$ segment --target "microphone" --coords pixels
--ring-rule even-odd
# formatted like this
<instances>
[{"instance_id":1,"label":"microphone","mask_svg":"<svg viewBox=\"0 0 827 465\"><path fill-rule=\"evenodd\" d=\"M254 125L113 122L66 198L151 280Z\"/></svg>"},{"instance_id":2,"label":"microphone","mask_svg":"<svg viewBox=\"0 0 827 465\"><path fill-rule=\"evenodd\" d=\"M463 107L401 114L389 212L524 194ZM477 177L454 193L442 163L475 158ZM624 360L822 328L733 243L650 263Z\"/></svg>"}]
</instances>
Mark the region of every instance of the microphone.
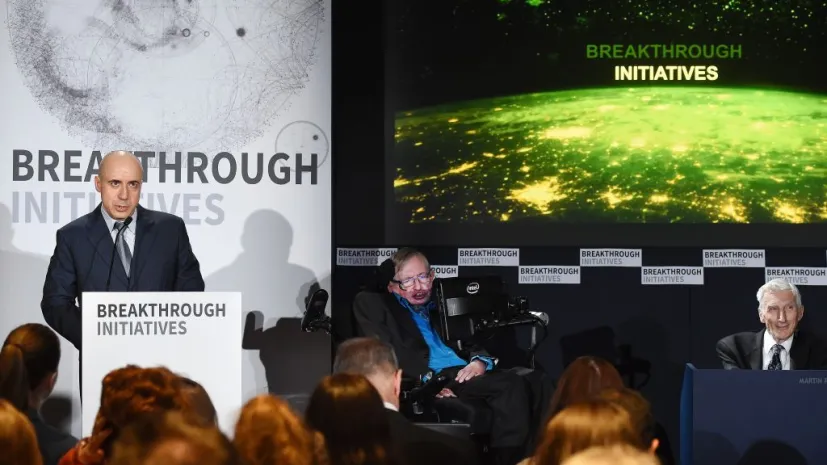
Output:
<instances>
[{"instance_id":1,"label":"microphone","mask_svg":"<svg viewBox=\"0 0 827 465\"><path fill-rule=\"evenodd\" d=\"M530 311L528 313L538 320L544 325L542 326L548 326L550 321L549 316L548 314L544 312Z\"/></svg>"},{"instance_id":2,"label":"microphone","mask_svg":"<svg viewBox=\"0 0 827 465\"><path fill-rule=\"evenodd\" d=\"M125 231L132 221L132 217L130 216L123 220L124 226L117 233L113 245L108 274L106 285L106 292L109 292L110 288L111 279L114 262L116 251L117 244L121 234Z\"/></svg>"},{"instance_id":3,"label":"microphone","mask_svg":"<svg viewBox=\"0 0 827 465\"><path fill-rule=\"evenodd\" d=\"M329 296L328 292L323 289L318 289L313 293L308 302L304 316L301 322L301 328L303 332L310 332L316 327L320 326L325 327L328 320L325 314L325 309Z\"/></svg>"}]
</instances>

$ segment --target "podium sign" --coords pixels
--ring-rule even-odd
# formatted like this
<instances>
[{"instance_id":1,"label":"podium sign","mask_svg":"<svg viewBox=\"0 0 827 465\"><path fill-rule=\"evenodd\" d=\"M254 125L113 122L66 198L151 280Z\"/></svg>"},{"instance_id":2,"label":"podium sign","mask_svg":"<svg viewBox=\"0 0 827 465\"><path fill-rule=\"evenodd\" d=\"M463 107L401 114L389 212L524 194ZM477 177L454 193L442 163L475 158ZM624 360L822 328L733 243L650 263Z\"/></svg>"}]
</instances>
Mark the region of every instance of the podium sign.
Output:
<instances>
[{"instance_id":1,"label":"podium sign","mask_svg":"<svg viewBox=\"0 0 827 465\"><path fill-rule=\"evenodd\" d=\"M242 401L242 335L243 327L241 293L199 292L119 293L83 293L82 326L83 341L82 360L82 429L84 438L91 433L100 402L102 380L110 371L131 364L143 367L163 366L204 386L216 408L221 429L226 433L231 433Z\"/></svg>"},{"instance_id":2,"label":"podium sign","mask_svg":"<svg viewBox=\"0 0 827 465\"><path fill-rule=\"evenodd\" d=\"M681 465L749 465L768 464L798 465L823 463L827 452L827 444L824 424L827 413L827 371L785 371L698 369L688 363L685 372L681 405Z\"/></svg>"}]
</instances>

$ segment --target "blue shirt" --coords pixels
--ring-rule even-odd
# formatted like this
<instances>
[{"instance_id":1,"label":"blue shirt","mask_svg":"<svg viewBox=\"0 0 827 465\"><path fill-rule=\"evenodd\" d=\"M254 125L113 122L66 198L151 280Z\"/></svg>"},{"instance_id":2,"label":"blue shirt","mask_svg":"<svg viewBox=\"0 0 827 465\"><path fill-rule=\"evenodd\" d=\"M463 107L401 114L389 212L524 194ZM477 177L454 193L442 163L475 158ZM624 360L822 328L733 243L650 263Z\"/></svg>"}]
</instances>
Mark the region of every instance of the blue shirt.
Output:
<instances>
[{"instance_id":1,"label":"blue shirt","mask_svg":"<svg viewBox=\"0 0 827 465\"><path fill-rule=\"evenodd\" d=\"M468 363L458 356L455 351L446 345L434 330L429 321L430 311L434 309L436 304L432 301L423 306L415 306L399 295L394 293L394 295L402 306L409 310L429 349L429 367L435 374L446 368L460 366L464 366ZM490 357L474 356L472 360L479 360L485 363L487 370L491 370L494 365L493 361Z\"/></svg>"}]
</instances>

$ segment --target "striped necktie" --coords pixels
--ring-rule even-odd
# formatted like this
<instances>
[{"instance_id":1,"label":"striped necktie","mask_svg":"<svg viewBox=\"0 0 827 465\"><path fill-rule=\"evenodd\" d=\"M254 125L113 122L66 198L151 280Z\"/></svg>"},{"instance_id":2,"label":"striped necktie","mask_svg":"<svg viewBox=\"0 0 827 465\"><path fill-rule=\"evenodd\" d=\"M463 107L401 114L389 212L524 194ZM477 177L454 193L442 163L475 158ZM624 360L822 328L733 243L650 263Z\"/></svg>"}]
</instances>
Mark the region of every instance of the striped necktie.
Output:
<instances>
[{"instance_id":1,"label":"striped necktie","mask_svg":"<svg viewBox=\"0 0 827 465\"><path fill-rule=\"evenodd\" d=\"M128 278L130 274L130 267L132 258L132 254L126 242L125 237L126 231L121 231L126 227L123 221L116 221L113 228L118 232L116 246L120 260Z\"/></svg>"}]
</instances>

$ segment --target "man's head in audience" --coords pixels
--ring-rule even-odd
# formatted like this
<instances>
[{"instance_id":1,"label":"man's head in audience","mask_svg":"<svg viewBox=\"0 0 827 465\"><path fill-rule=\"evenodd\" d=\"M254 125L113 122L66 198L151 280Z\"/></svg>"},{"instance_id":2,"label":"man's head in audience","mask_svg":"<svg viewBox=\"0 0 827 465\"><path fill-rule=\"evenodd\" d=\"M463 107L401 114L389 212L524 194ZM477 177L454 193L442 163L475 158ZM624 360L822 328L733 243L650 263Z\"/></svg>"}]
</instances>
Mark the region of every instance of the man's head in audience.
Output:
<instances>
[{"instance_id":1,"label":"man's head in audience","mask_svg":"<svg viewBox=\"0 0 827 465\"><path fill-rule=\"evenodd\" d=\"M773 279L760 287L757 293L759 319L766 327L767 332L780 344L793 336L804 313L800 292L795 285L783 279Z\"/></svg>"},{"instance_id":2,"label":"man's head in audience","mask_svg":"<svg viewBox=\"0 0 827 465\"><path fill-rule=\"evenodd\" d=\"M593 447L576 454L568 459L564 461L562 465L660 465L658 459L652 455L641 451L633 447L625 445L616 445L607 447Z\"/></svg>"},{"instance_id":3,"label":"man's head in audience","mask_svg":"<svg viewBox=\"0 0 827 465\"><path fill-rule=\"evenodd\" d=\"M393 276L387 287L388 291L399 295L413 305L423 305L430 301L434 274L427 259L423 253L411 248L400 248L391 258L394 267Z\"/></svg>"},{"instance_id":4,"label":"man's head in audience","mask_svg":"<svg viewBox=\"0 0 827 465\"><path fill-rule=\"evenodd\" d=\"M640 446L643 450L647 450L651 453L655 452L659 445L659 441L656 437L656 423L652 414L650 403L637 391L625 387L618 389L608 389L604 390L599 394L599 398L617 404L626 410L629 414L631 418L632 424L640 436L641 440Z\"/></svg>"},{"instance_id":5,"label":"man's head in audience","mask_svg":"<svg viewBox=\"0 0 827 465\"><path fill-rule=\"evenodd\" d=\"M342 373L359 374L365 376L379 393L384 402L392 404L398 409L401 384L402 372L398 365L398 361L392 346L376 338L354 338L346 341L339 346L334 362L333 373Z\"/></svg>"},{"instance_id":6,"label":"man's head in audience","mask_svg":"<svg viewBox=\"0 0 827 465\"><path fill-rule=\"evenodd\" d=\"M193 422L177 412L168 412L139 420L124 429L113 445L113 452L107 465L239 465L238 458L229 440L215 427L209 427Z\"/></svg>"}]
</instances>

